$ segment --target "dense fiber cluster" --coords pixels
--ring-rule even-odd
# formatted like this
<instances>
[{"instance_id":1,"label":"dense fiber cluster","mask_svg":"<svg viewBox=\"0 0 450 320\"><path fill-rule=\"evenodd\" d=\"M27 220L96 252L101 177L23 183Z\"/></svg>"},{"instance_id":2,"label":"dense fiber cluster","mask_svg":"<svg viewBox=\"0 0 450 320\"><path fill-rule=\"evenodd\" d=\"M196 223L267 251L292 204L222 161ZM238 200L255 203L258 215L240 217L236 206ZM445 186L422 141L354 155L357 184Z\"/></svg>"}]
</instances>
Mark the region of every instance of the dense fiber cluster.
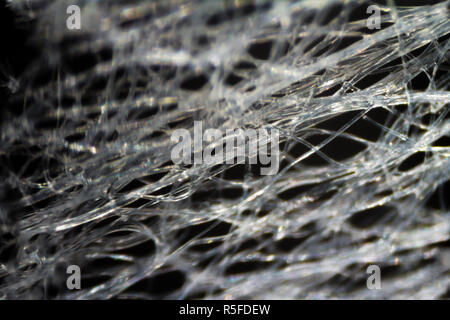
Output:
<instances>
[{"instance_id":1,"label":"dense fiber cluster","mask_svg":"<svg viewBox=\"0 0 450 320\"><path fill-rule=\"evenodd\" d=\"M9 3L20 17L16 23L33 23L33 33L29 43L39 54L19 76L6 72L9 100L2 102L3 123L0 132L0 298L55 298L60 299L153 298L448 298L450 259L449 239L450 129L449 0L405 7L400 3L314 0L294 1L165 1L62 1L22 0ZM178 165L171 162L171 134L177 127L192 130L194 121L202 120L204 129L266 128L280 130L280 169L276 175L263 176L255 164ZM368 290L366 267L372 263L381 266L382 290ZM66 289L66 267L75 264L81 267L81 290ZM81 7L81 30L68 30L66 8L74 3ZM381 29L368 29L366 8L373 3L381 8Z\"/></svg>"}]
</instances>

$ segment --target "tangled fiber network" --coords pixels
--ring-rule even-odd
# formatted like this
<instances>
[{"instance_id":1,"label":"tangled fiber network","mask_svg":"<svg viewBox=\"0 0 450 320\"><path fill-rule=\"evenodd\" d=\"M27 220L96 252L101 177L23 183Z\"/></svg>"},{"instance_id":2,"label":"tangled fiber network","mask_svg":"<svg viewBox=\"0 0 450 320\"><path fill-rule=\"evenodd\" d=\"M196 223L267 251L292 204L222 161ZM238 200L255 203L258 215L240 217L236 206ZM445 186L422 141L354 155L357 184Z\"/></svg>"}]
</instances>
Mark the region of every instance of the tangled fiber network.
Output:
<instances>
[{"instance_id":1,"label":"tangled fiber network","mask_svg":"<svg viewBox=\"0 0 450 320\"><path fill-rule=\"evenodd\" d=\"M2 101L2 124L0 134L0 297L6 299L137 299L200 299L449 298L450 271L450 193L449 48L450 22L449 1L363 1L359 0L247 1L132 1L78 1L18 0L7 5L17 15L16 26L33 25L27 45L37 53L20 74L2 66L2 87L9 92L7 101ZM178 165L171 161L171 133L178 128L192 130L194 121L201 121L205 129L266 128L280 130L279 169L276 175L261 175L258 163ZM380 266L382 290L369 290L366 285L368 265ZM81 30L69 30L66 26L68 5L81 7ZM81 290L66 288L67 266L78 265L81 271ZM380 29L370 29L367 25L369 4L380 7Z\"/></svg>"}]
</instances>

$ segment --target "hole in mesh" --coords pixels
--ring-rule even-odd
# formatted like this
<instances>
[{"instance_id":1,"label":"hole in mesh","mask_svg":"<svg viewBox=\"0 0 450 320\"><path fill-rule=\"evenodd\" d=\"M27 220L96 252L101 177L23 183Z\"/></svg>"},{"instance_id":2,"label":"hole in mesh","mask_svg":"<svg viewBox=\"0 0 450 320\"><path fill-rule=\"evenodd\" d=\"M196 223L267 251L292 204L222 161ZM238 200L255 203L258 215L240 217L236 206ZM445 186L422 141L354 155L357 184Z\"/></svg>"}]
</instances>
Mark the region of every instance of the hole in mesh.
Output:
<instances>
[{"instance_id":1,"label":"hole in mesh","mask_svg":"<svg viewBox=\"0 0 450 320\"><path fill-rule=\"evenodd\" d=\"M93 94L98 93L98 91L104 90L107 86L108 82L108 78L105 76L96 76L85 90Z\"/></svg>"},{"instance_id":2,"label":"hole in mesh","mask_svg":"<svg viewBox=\"0 0 450 320\"><path fill-rule=\"evenodd\" d=\"M362 138L366 140L373 141L377 141L383 131L383 129L370 122L364 119L359 119L346 130L345 133L349 133ZM348 112L340 113L327 120L325 120L315 126L315 127L330 130L337 131L345 125L351 121L361 113L361 111L350 111ZM389 111L382 108L375 108L367 113L366 117L370 118L376 121L381 124L385 123L390 114Z\"/></svg>"},{"instance_id":3,"label":"hole in mesh","mask_svg":"<svg viewBox=\"0 0 450 320\"><path fill-rule=\"evenodd\" d=\"M219 193L217 189L211 190L203 190L199 189L193 193L191 197L191 201L195 204L196 203L207 202L211 202L219 199L220 197Z\"/></svg>"},{"instance_id":4,"label":"hole in mesh","mask_svg":"<svg viewBox=\"0 0 450 320\"><path fill-rule=\"evenodd\" d=\"M393 193L394 193L392 189L388 189L381 191L375 194L374 196L383 198L386 197L393 195Z\"/></svg>"},{"instance_id":5,"label":"hole in mesh","mask_svg":"<svg viewBox=\"0 0 450 320\"><path fill-rule=\"evenodd\" d=\"M115 251L113 253L129 255L139 258L148 257L154 255L156 251L156 246L154 240L150 239L136 245L123 249Z\"/></svg>"},{"instance_id":6,"label":"hole in mesh","mask_svg":"<svg viewBox=\"0 0 450 320\"><path fill-rule=\"evenodd\" d=\"M237 246L235 252L237 253L249 250L255 249L258 245L259 244L258 240L251 238L244 241Z\"/></svg>"},{"instance_id":7,"label":"hole in mesh","mask_svg":"<svg viewBox=\"0 0 450 320\"><path fill-rule=\"evenodd\" d=\"M447 180L447 181L441 184L436 188L428 199L425 205L429 208L445 211L449 210L450 206L450 180Z\"/></svg>"},{"instance_id":8,"label":"hole in mesh","mask_svg":"<svg viewBox=\"0 0 450 320\"><path fill-rule=\"evenodd\" d=\"M105 62L112 60L113 56L113 49L109 47L107 47L100 49L100 51L98 53L100 60L100 61Z\"/></svg>"},{"instance_id":9,"label":"hole in mesh","mask_svg":"<svg viewBox=\"0 0 450 320\"><path fill-rule=\"evenodd\" d=\"M237 262L234 263L225 269L225 276L227 276L245 273L251 273L261 271L270 267L274 265L274 261L265 261L253 260L255 261Z\"/></svg>"},{"instance_id":10,"label":"hole in mesh","mask_svg":"<svg viewBox=\"0 0 450 320\"><path fill-rule=\"evenodd\" d=\"M287 41L282 41L276 49L276 56L278 56L282 57L288 54L292 49L292 45Z\"/></svg>"},{"instance_id":11,"label":"hole in mesh","mask_svg":"<svg viewBox=\"0 0 450 320\"><path fill-rule=\"evenodd\" d=\"M336 161L341 161L353 157L367 148L366 145L351 139L338 136L324 146L320 150L327 156ZM302 163L312 166L319 166L328 164L329 162L316 153L314 153L302 161ZM289 150L289 154L295 157L299 157L307 152L311 149L301 143L297 143ZM328 138L328 135L323 135L314 135L306 139L310 143L316 146L318 145Z\"/></svg>"},{"instance_id":12,"label":"hole in mesh","mask_svg":"<svg viewBox=\"0 0 450 320\"><path fill-rule=\"evenodd\" d=\"M20 12L20 4L17 8L13 2L2 1L0 7L0 28L5 31L2 34L2 39L5 44L2 48L0 54L0 61L2 61L2 66L8 65L13 74L21 75L31 62L38 58L40 51L36 45L32 45L31 39L35 33L36 19L25 18L25 13L23 16Z\"/></svg>"},{"instance_id":13,"label":"hole in mesh","mask_svg":"<svg viewBox=\"0 0 450 320\"><path fill-rule=\"evenodd\" d=\"M89 275L83 275L83 272L81 275L81 280L80 284L82 288L91 288L103 284L111 279L112 279L112 277L108 275L93 274Z\"/></svg>"},{"instance_id":14,"label":"hole in mesh","mask_svg":"<svg viewBox=\"0 0 450 320\"><path fill-rule=\"evenodd\" d=\"M336 190L330 190L320 195L313 200L317 203L318 202L326 201L332 198L338 191Z\"/></svg>"},{"instance_id":15,"label":"hole in mesh","mask_svg":"<svg viewBox=\"0 0 450 320\"><path fill-rule=\"evenodd\" d=\"M38 71L38 72L34 77L31 83L31 87L34 88L38 88L44 86L48 84L56 79L57 71L47 66Z\"/></svg>"},{"instance_id":16,"label":"hole in mesh","mask_svg":"<svg viewBox=\"0 0 450 320\"><path fill-rule=\"evenodd\" d=\"M427 132L426 130L419 127L415 125L411 125L408 130L408 134L407 132L408 137L420 136Z\"/></svg>"},{"instance_id":17,"label":"hole in mesh","mask_svg":"<svg viewBox=\"0 0 450 320\"><path fill-rule=\"evenodd\" d=\"M167 126L171 129L178 128L188 128L193 126L194 122L194 118L190 117L182 119L181 119L169 122Z\"/></svg>"},{"instance_id":18,"label":"hole in mesh","mask_svg":"<svg viewBox=\"0 0 450 320\"><path fill-rule=\"evenodd\" d=\"M317 285L318 288L334 288L349 287L350 285L351 279L347 276L346 276L341 273L338 273L333 275L333 276L318 284Z\"/></svg>"},{"instance_id":19,"label":"hole in mesh","mask_svg":"<svg viewBox=\"0 0 450 320\"><path fill-rule=\"evenodd\" d=\"M367 2L360 4L353 7L349 16L348 17L348 22L358 21L367 19L371 14L369 14L367 13L367 9L370 4Z\"/></svg>"},{"instance_id":20,"label":"hole in mesh","mask_svg":"<svg viewBox=\"0 0 450 320\"><path fill-rule=\"evenodd\" d=\"M222 178L226 180L238 180L242 181L247 173L248 169L246 164L236 164L226 169L222 174Z\"/></svg>"},{"instance_id":21,"label":"hole in mesh","mask_svg":"<svg viewBox=\"0 0 450 320\"><path fill-rule=\"evenodd\" d=\"M312 9L306 9L306 8L301 10L301 18L302 24L307 25L311 24L314 20L316 16L316 10Z\"/></svg>"},{"instance_id":22,"label":"hole in mesh","mask_svg":"<svg viewBox=\"0 0 450 320\"><path fill-rule=\"evenodd\" d=\"M160 180L165 176L166 176L168 172L160 172L156 173L142 177L141 180L152 183L157 182Z\"/></svg>"},{"instance_id":23,"label":"hole in mesh","mask_svg":"<svg viewBox=\"0 0 450 320\"><path fill-rule=\"evenodd\" d=\"M170 112L176 110L178 108L178 104L176 103L170 103L166 104L163 104L162 107L162 111L165 112Z\"/></svg>"},{"instance_id":24,"label":"hole in mesh","mask_svg":"<svg viewBox=\"0 0 450 320\"><path fill-rule=\"evenodd\" d=\"M229 223L214 219L210 221L190 226L180 229L175 232L175 237L180 241L179 245L182 245L190 241L195 238L202 238L223 236L228 234L231 229L232 225Z\"/></svg>"},{"instance_id":25,"label":"hole in mesh","mask_svg":"<svg viewBox=\"0 0 450 320\"><path fill-rule=\"evenodd\" d=\"M111 216L104 219L95 220L94 225L94 230L98 230L102 228L108 228L108 227L113 225L119 221L118 217L116 216Z\"/></svg>"},{"instance_id":26,"label":"hole in mesh","mask_svg":"<svg viewBox=\"0 0 450 320\"><path fill-rule=\"evenodd\" d=\"M286 200L286 201L292 199L297 198L306 192L309 191L315 187L319 185L320 184L306 184L298 186L297 186L283 191L277 195L279 199Z\"/></svg>"},{"instance_id":27,"label":"hole in mesh","mask_svg":"<svg viewBox=\"0 0 450 320\"><path fill-rule=\"evenodd\" d=\"M269 202L264 203L258 211L256 215L259 218L264 217L271 213L277 206L276 202L272 201L267 201Z\"/></svg>"},{"instance_id":28,"label":"hole in mesh","mask_svg":"<svg viewBox=\"0 0 450 320\"><path fill-rule=\"evenodd\" d=\"M0 262L5 263L6 263L11 260L12 260L19 255L19 248L16 243L12 242L8 243L2 242L2 246L0 249Z\"/></svg>"},{"instance_id":29,"label":"hole in mesh","mask_svg":"<svg viewBox=\"0 0 450 320\"><path fill-rule=\"evenodd\" d=\"M247 50L248 53L254 58L260 60L268 60L270 57L271 52L273 45L273 41L271 40L264 40L262 41L258 41L251 44Z\"/></svg>"},{"instance_id":30,"label":"hole in mesh","mask_svg":"<svg viewBox=\"0 0 450 320\"><path fill-rule=\"evenodd\" d=\"M91 208L100 208L104 205L105 205L107 201L105 199L101 198L87 198L87 200L82 202L82 203L74 207L72 214L69 214L68 217L72 217L82 213L83 212L87 212Z\"/></svg>"},{"instance_id":31,"label":"hole in mesh","mask_svg":"<svg viewBox=\"0 0 450 320\"><path fill-rule=\"evenodd\" d=\"M6 102L4 105L5 111L8 110L12 115L17 116L18 116L24 113L27 109L27 102L31 105L35 104L33 100L30 96L30 101L25 102L23 99L16 98L12 96L11 96L6 100L2 100ZM2 122L2 117L5 113L0 112L0 125ZM0 100L3 96L0 88Z\"/></svg>"},{"instance_id":32,"label":"hole in mesh","mask_svg":"<svg viewBox=\"0 0 450 320\"><path fill-rule=\"evenodd\" d=\"M419 151L421 152L417 152L410 156L406 159L399 165L398 170L401 172L405 172L410 170L416 167L424 162L426 154L425 152Z\"/></svg>"},{"instance_id":33,"label":"hole in mesh","mask_svg":"<svg viewBox=\"0 0 450 320\"><path fill-rule=\"evenodd\" d=\"M447 286L447 290L437 299L449 300L450 298L450 286ZM450 4L449 5L450 7Z\"/></svg>"},{"instance_id":34,"label":"hole in mesh","mask_svg":"<svg viewBox=\"0 0 450 320\"><path fill-rule=\"evenodd\" d=\"M253 70L257 68L255 64L251 62L243 60L240 61L234 65L234 68L238 70Z\"/></svg>"},{"instance_id":35,"label":"hole in mesh","mask_svg":"<svg viewBox=\"0 0 450 320\"><path fill-rule=\"evenodd\" d=\"M171 183L170 185L160 188L157 190L151 193L150 195L154 196L158 196L167 195L171 192L172 188L173 185Z\"/></svg>"},{"instance_id":36,"label":"hole in mesh","mask_svg":"<svg viewBox=\"0 0 450 320\"><path fill-rule=\"evenodd\" d=\"M128 193L132 191L136 190L145 186L147 185L137 179L133 179L132 181L128 183L117 191L119 193Z\"/></svg>"},{"instance_id":37,"label":"hole in mesh","mask_svg":"<svg viewBox=\"0 0 450 320\"><path fill-rule=\"evenodd\" d=\"M430 46L430 44L426 44L426 45L420 47L408 53L408 56L417 57L421 56Z\"/></svg>"},{"instance_id":38,"label":"hole in mesh","mask_svg":"<svg viewBox=\"0 0 450 320\"><path fill-rule=\"evenodd\" d=\"M140 198L126 204L125 207L128 208L140 208L145 207L151 204L152 201L146 199Z\"/></svg>"},{"instance_id":39,"label":"hole in mesh","mask_svg":"<svg viewBox=\"0 0 450 320\"><path fill-rule=\"evenodd\" d=\"M168 271L162 272L147 279L143 279L139 281L130 287L125 291L130 292L144 292L156 296L167 295L176 291L183 287L184 283L186 282L186 278L185 274L181 271L177 270Z\"/></svg>"},{"instance_id":40,"label":"hole in mesh","mask_svg":"<svg viewBox=\"0 0 450 320\"><path fill-rule=\"evenodd\" d=\"M207 290L201 290L195 289L189 293L186 297L185 300L201 300L206 298L208 294L209 291Z\"/></svg>"},{"instance_id":41,"label":"hole in mesh","mask_svg":"<svg viewBox=\"0 0 450 320\"><path fill-rule=\"evenodd\" d=\"M93 111L87 114L87 119L92 120L94 121L98 119L99 116L100 118L101 112L99 111Z\"/></svg>"},{"instance_id":42,"label":"hole in mesh","mask_svg":"<svg viewBox=\"0 0 450 320\"><path fill-rule=\"evenodd\" d=\"M228 10L220 12L217 12L211 15L206 21L206 25L209 26L216 26L225 22L232 19L233 17L233 10L229 9Z\"/></svg>"},{"instance_id":43,"label":"hole in mesh","mask_svg":"<svg viewBox=\"0 0 450 320\"><path fill-rule=\"evenodd\" d=\"M143 95L144 94L143 90L138 90L138 82L128 81L129 80L122 82L116 85L118 86L114 89L113 94L114 99L120 102L130 98L136 98Z\"/></svg>"},{"instance_id":44,"label":"hole in mesh","mask_svg":"<svg viewBox=\"0 0 450 320\"><path fill-rule=\"evenodd\" d=\"M337 14L342 11L343 6L339 3L333 3L323 10L322 14L323 14L322 18L319 19L318 24L324 26L328 24L339 15Z\"/></svg>"},{"instance_id":45,"label":"hole in mesh","mask_svg":"<svg viewBox=\"0 0 450 320\"><path fill-rule=\"evenodd\" d=\"M0 156L1 164L7 166L10 170L16 174L21 173L21 177L29 177L36 173L38 177L42 176L42 172L46 172L51 178L56 177L61 172L62 166L60 162L54 158L50 158L46 155L41 154L33 152L30 150L20 148L20 149L11 150L11 152L8 157L4 156Z\"/></svg>"},{"instance_id":46,"label":"hole in mesh","mask_svg":"<svg viewBox=\"0 0 450 320\"><path fill-rule=\"evenodd\" d=\"M384 221L390 220L395 217L396 213L394 208L389 206L379 206L376 207L360 211L352 214L352 215L348 220L351 225L356 228L363 229L369 228Z\"/></svg>"},{"instance_id":47,"label":"hole in mesh","mask_svg":"<svg viewBox=\"0 0 450 320\"><path fill-rule=\"evenodd\" d=\"M244 217L248 217L254 215L254 212L252 210L246 209L242 211L241 214Z\"/></svg>"},{"instance_id":48,"label":"hole in mesh","mask_svg":"<svg viewBox=\"0 0 450 320\"><path fill-rule=\"evenodd\" d=\"M42 120L40 120L35 124L36 129L41 130L53 130L61 127L65 120L64 118L57 118L49 117Z\"/></svg>"},{"instance_id":49,"label":"hole in mesh","mask_svg":"<svg viewBox=\"0 0 450 320\"><path fill-rule=\"evenodd\" d=\"M156 65L151 65L150 68L153 72L157 73L163 80L167 81L172 79L176 76L177 66L170 65L164 64L158 64Z\"/></svg>"},{"instance_id":50,"label":"hole in mesh","mask_svg":"<svg viewBox=\"0 0 450 320\"><path fill-rule=\"evenodd\" d=\"M433 248L443 249L445 250L450 249L450 239L446 240L443 240L432 244L426 247Z\"/></svg>"},{"instance_id":51,"label":"hole in mesh","mask_svg":"<svg viewBox=\"0 0 450 320\"><path fill-rule=\"evenodd\" d=\"M248 87L247 87L244 92L251 92L255 90L256 88L256 86L252 85Z\"/></svg>"},{"instance_id":52,"label":"hole in mesh","mask_svg":"<svg viewBox=\"0 0 450 320\"><path fill-rule=\"evenodd\" d=\"M63 108L71 108L76 104L76 100L75 98L71 96L65 95L58 101L54 102L57 103Z\"/></svg>"},{"instance_id":53,"label":"hole in mesh","mask_svg":"<svg viewBox=\"0 0 450 320\"><path fill-rule=\"evenodd\" d=\"M7 204L12 203L22 198L22 194L19 188L11 186L11 185L6 183L1 186L0 187L0 201L2 201L2 203Z\"/></svg>"},{"instance_id":54,"label":"hole in mesh","mask_svg":"<svg viewBox=\"0 0 450 320\"><path fill-rule=\"evenodd\" d=\"M239 15L243 16L247 16L252 14L256 11L257 7L253 4L251 3L247 3L249 4L245 4L239 7L238 10ZM265 9L267 8L262 5L260 7L261 9Z\"/></svg>"},{"instance_id":55,"label":"hole in mesh","mask_svg":"<svg viewBox=\"0 0 450 320\"><path fill-rule=\"evenodd\" d=\"M89 53L84 53L77 55L69 55L67 56L63 59L64 63L70 73L74 74L78 74L94 68L97 63L98 63L96 54L91 52L87 52Z\"/></svg>"},{"instance_id":56,"label":"hole in mesh","mask_svg":"<svg viewBox=\"0 0 450 320\"><path fill-rule=\"evenodd\" d=\"M325 38L324 34L315 38L313 38L313 40L308 41L309 44L304 48L303 52L306 53L313 49L315 47L322 42Z\"/></svg>"},{"instance_id":57,"label":"hole in mesh","mask_svg":"<svg viewBox=\"0 0 450 320\"><path fill-rule=\"evenodd\" d=\"M229 86L233 86L237 84L243 80L244 80L244 78L237 75L233 73L230 73L225 79L225 84Z\"/></svg>"},{"instance_id":58,"label":"hole in mesh","mask_svg":"<svg viewBox=\"0 0 450 320\"><path fill-rule=\"evenodd\" d=\"M380 271L383 278L387 278L387 279L396 277L401 276L404 272L403 268L401 264L395 265L385 265L387 264L380 266Z\"/></svg>"},{"instance_id":59,"label":"hole in mesh","mask_svg":"<svg viewBox=\"0 0 450 320\"><path fill-rule=\"evenodd\" d=\"M243 189L239 187L236 187L232 188L225 188L221 190L223 198L228 199L237 199L242 197L243 193Z\"/></svg>"},{"instance_id":60,"label":"hole in mesh","mask_svg":"<svg viewBox=\"0 0 450 320\"><path fill-rule=\"evenodd\" d=\"M399 58L394 59L389 62L385 64L381 67L379 69L380 71L384 71L388 72L395 70L400 70L402 67L402 59L401 57L397 57Z\"/></svg>"},{"instance_id":61,"label":"hole in mesh","mask_svg":"<svg viewBox=\"0 0 450 320\"><path fill-rule=\"evenodd\" d=\"M143 220L140 221L145 224L147 226L152 229L157 228L159 224L160 224L162 220L160 216L156 215L150 215L152 216L148 216Z\"/></svg>"},{"instance_id":62,"label":"hole in mesh","mask_svg":"<svg viewBox=\"0 0 450 320\"><path fill-rule=\"evenodd\" d=\"M299 237L293 237L291 236L285 237L275 242L276 249L286 253L291 251L300 245L305 242L305 240L309 238L310 234L305 236Z\"/></svg>"},{"instance_id":63,"label":"hole in mesh","mask_svg":"<svg viewBox=\"0 0 450 320\"><path fill-rule=\"evenodd\" d=\"M11 170L15 173L18 174L23 167L28 163L32 163L34 157L32 153L25 149L21 148L18 149L14 150L13 150L9 156L5 155L1 155L0 157L2 166L3 165L5 165Z\"/></svg>"},{"instance_id":64,"label":"hole in mesh","mask_svg":"<svg viewBox=\"0 0 450 320\"><path fill-rule=\"evenodd\" d=\"M104 100L104 97L103 96L99 94L86 91L85 93L84 91L80 101L82 105L87 106L93 106L99 103L100 103L100 101Z\"/></svg>"},{"instance_id":65,"label":"hole in mesh","mask_svg":"<svg viewBox=\"0 0 450 320\"><path fill-rule=\"evenodd\" d=\"M203 74L198 74L200 75L195 75L188 77L181 82L180 87L182 89L192 91L197 91L201 89L207 84L208 80L208 78Z\"/></svg>"},{"instance_id":66,"label":"hole in mesh","mask_svg":"<svg viewBox=\"0 0 450 320\"><path fill-rule=\"evenodd\" d=\"M271 5L263 4L257 7L254 3L247 3L246 4L242 4L238 7L228 8L222 11L217 12L211 15L206 21L206 25L211 27L219 25L223 23L239 17L245 17L250 15L254 13L258 9L267 10Z\"/></svg>"},{"instance_id":67,"label":"hole in mesh","mask_svg":"<svg viewBox=\"0 0 450 320\"><path fill-rule=\"evenodd\" d=\"M131 110L128 112L127 121L132 120L143 120L151 117L158 113L158 108L156 107L149 107L145 106L145 107L136 108Z\"/></svg>"},{"instance_id":68,"label":"hole in mesh","mask_svg":"<svg viewBox=\"0 0 450 320\"><path fill-rule=\"evenodd\" d=\"M338 42L337 46L333 47L330 53L330 54L344 49L359 41L363 39L363 37L361 36L344 36L338 40Z\"/></svg>"},{"instance_id":69,"label":"hole in mesh","mask_svg":"<svg viewBox=\"0 0 450 320\"><path fill-rule=\"evenodd\" d=\"M322 44L316 47L318 48L312 52L312 57L316 58L321 56L325 54L325 53L329 54L333 52L332 51L334 47L335 44L334 43L330 43L325 45Z\"/></svg>"},{"instance_id":70,"label":"hole in mesh","mask_svg":"<svg viewBox=\"0 0 450 320\"><path fill-rule=\"evenodd\" d=\"M448 71L447 71L450 65L450 62L447 67L443 64L440 64L440 65L436 72L434 76L434 80L433 80L435 84L438 83L447 83L447 86L446 86L442 88L446 88L446 90L450 88L450 85L446 79L446 77L448 73ZM438 85L439 87L441 86L439 85ZM449 35L450 37L450 32Z\"/></svg>"},{"instance_id":71,"label":"hole in mesh","mask_svg":"<svg viewBox=\"0 0 450 320\"><path fill-rule=\"evenodd\" d=\"M429 78L426 74L425 72L421 72L410 81L411 85L412 88L417 91L425 91L428 87L430 83L430 79Z\"/></svg>"},{"instance_id":72,"label":"hole in mesh","mask_svg":"<svg viewBox=\"0 0 450 320\"><path fill-rule=\"evenodd\" d=\"M158 130L157 130L148 135L144 136L143 138L139 140L140 142L147 141L151 141L155 139L159 139L167 135L164 131Z\"/></svg>"},{"instance_id":73,"label":"hole in mesh","mask_svg":"<svg viewBox=\"0 0 450 320\"><path fill-rule=\"evenodd\" d=\"M120 230L116 231L115 229L104 236L107 238L113 239L126 238L131 236L135 233L133 231L127 230Z\"/></svg>"},{"instance_id":74,"label":"hole in mesh","mask_svg":"<svg viewBox=\"0 0 450 320\"><path fill-rule=\"evenodd\" d=\"M423 116L421 120L422 123L428 126L433 125L438 119L441 113L439 112L437 113L428 113ZM448 112L446 116L445 115L444 120L446 119L450 119L450 112Z\"/></svg>"},{"instance_id":75,"label":"hole in mesh","mask_svg":"<svg viewBox=\"0 0 450 320\"><path fill-rule=\"evenodd\" d=\"M88 273L100 273L106 270L108 270L120 268L129 265L129 263L123 260L120 260L114 259L110 257L102 257L104 258L100 258L89 261L83 268L84 271Z\"/></svg>"},{"instance_id":76,"label":"hole in mesh","mask_svg":"<svg viewBox=\"0 0 450 320\"><path fill-rule=\"evenodd\" d=\"M223 244L223 241L216 241L211 243L203 244L193 245L189 247L189 250L191 250L195 252L206 252L216 248Z\"/></svg>"},{"instance_id":77,"label":"hole in mesh","mask_svg":"<svg viewBox=\"0 0 450 320\"><path fill-rule=\"evenodd\" d=\"M198 268L200 269L204 269L211 265L213 263L218 263L223 257L223 253L222 255L218 252L213 252L202 255L199 255L199 261L197 265Z\"/></svg>"},{"instance_id":78,"label":"hole in mesh","mask_svg":"<svg viewBox=\"0 0 450 320\"><path fill-rule=\"evenodd\" d=\"M437 146L444 147L450 147L450 136L442 136L442 137L432 143L432 147L433 146L439 147Z\"/></svg>"},{"instance_id":79,"label":"hole in mesh","mask_svg":"<svg viewBox=\"0 0 450 320\"><path fill-rule=\"evenodd\" d=\"M65 140L70 143L80 142L80 141L84 140L85 136L85 134L83 133L75 133L65 137Z\"/></svg>"},{"instance_id":80,"label":"hole in mesh","mask_svg":"<svg viewBox=\"0 0 450 320\"><path fill-rule=\"evenodd\" d=\"M450 39L450 33L445 34L447 35L441 36L441 37L437 39L437 41L439 44L443 44ZM446 64L444 61L444 66L445 64L448 65L448 61Z\"/></svg>"},{"instance_id":81,"label":"hole in mesh","mask_svg":"<svg viewBox=\"0 0 450 320\"><path fill-rule=\"evenodd\" d=\"M195 37L194 40L198 46L202 47L207 46L210 41L209 37L208 36L203 34Z\"/></svg>"},{"instance_id":82,"label":"hole in mesh","mask_svg":"<svg viewBox=\"0 0 450 320\"><path fill-rule=\"evenodd\" d=\"M95 145L99 145L106 142L110 142L114 141L118 138L119 134L115 129L114 131L110 133L103 131L98 132L92 139L91 143Z\"/></svg>"},{"instance_id":83,"label":"hole in mesh","mask_svg":"<svg viewBox=\"0 0 450 320\"><path fill-rule=\"evenodd\" d=\"M389 72L383 72L379 73L373 73L366 76L361 79L356 83L355 82L355 86L362 90L366 89L379 82L390 74Z\"/></svg>"}]
</instances>

